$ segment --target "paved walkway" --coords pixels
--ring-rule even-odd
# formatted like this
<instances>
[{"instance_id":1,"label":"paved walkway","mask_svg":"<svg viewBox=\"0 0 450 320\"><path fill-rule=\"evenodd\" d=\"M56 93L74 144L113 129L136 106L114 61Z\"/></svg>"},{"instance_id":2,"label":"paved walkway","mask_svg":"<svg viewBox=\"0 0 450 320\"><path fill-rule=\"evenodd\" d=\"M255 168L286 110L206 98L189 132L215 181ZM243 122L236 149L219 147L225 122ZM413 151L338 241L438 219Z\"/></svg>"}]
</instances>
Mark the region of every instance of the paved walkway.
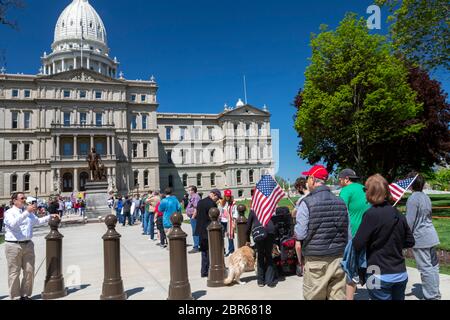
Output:
<instances>
[{"instance_id":1,"label":"paved walkway","mask_svg":"<svg viewBox=\"0 0 450 320\"><path fill-rule=\"evenodd\" d=\"M169 260L169 251L156 246L156 242L148 240L149 236L143 236L141 226L118 226L117 231L122 234L121 243L121 253L122 279L129 298L133 300L167 300L170 279ZM103 222L83 225L66 225L59 230L64 235L63 250L63 268L66 286L69 287L69 295L64 299L81 300L98 300L101 294L103 278L103 246L101 238L107 229ZM200 277L200 254L188 255L188 269L192 293L195 299L244 300L302 300L302 279L295 276L287 277L285 281L280 282L276 288L261 288L257 286L254 272L243 275L242 279L248 283L244 285L220 288L207 288L206 279ZM34 241L36 250L36 278L33 298L40 299L40 294L44 287L45 271L45 264L43 260L45 256L45 235L50 231L48 227L36 229ZM0 300L8 299L7 272L3 243L0 247ZM416 269L408 269L410 279L407 289L407 299L418 299L421 293L420 286L420 277ZM450 300L450 276L441 275L441 291L444 299ZM188 235L188 244L192 244L191 230L190 225L184 224L183 229ZM367 291L359 288L356 299L367 299Z\"/></svg>"}]
</instances>

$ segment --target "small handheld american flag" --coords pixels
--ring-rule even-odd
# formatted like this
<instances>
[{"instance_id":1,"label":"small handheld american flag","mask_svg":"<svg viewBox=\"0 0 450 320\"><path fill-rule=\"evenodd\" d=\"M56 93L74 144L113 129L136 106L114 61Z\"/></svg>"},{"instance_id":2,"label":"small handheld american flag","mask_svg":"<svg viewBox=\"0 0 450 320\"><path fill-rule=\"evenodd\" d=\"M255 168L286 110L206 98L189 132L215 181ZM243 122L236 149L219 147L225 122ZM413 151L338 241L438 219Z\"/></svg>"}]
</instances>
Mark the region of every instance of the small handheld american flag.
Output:
<instances>
[{"instance_id":1,"label":"small handheld american flag","mask_svg":"<svg viewBox=\"0 0 450 320\"><path fill-rule=\"evenodd\" d=\"M285 194L284 192L273 177L269 175L262 175L260 182L256 186L255 192L252 198L252 205L251 209L255 212L256 216L263 226L267 226L271 218L275 212L276 207Z\"/></svg>"},{"instance_id":2,"label":"small handheld american flag","mask_svg":"<svg viewBox=\"0 0 450 320\"><path fill-rule=\"evenodd\" d=\"M396 202L394 206L398 203L409 188L414 182L417 178L418 176L415 177L402 180L395 182L389 185L390 192L393 198Z\"/></svg>"}]
</instances>

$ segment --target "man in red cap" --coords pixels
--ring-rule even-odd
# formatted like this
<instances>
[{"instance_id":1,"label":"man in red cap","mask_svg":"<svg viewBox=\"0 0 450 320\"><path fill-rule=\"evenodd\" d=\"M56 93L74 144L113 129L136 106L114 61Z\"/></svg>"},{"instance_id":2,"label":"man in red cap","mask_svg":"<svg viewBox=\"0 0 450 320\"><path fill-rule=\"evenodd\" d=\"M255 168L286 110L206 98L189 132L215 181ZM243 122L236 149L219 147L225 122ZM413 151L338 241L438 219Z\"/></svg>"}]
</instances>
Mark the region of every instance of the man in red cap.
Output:
<instances>
[{"instance_id":1,"label":"man in red cap","mask_svg":"<svg viewBox=\"0 0 450 320\"><path fill-rule=\"evenodd\" d=\"M347 208L343 200L334 195L325 184L329 176L328 172L324 166L317 165L302 174L307 176L307 184L310 194L304 198L297 211L295 231L295 235L297 240L296 249L302 253L305 259L303 293L305 300L345 300L345 274L341 266L341 262L348 239L348 233L349 221Z\"/></svg>"}]
</instances>

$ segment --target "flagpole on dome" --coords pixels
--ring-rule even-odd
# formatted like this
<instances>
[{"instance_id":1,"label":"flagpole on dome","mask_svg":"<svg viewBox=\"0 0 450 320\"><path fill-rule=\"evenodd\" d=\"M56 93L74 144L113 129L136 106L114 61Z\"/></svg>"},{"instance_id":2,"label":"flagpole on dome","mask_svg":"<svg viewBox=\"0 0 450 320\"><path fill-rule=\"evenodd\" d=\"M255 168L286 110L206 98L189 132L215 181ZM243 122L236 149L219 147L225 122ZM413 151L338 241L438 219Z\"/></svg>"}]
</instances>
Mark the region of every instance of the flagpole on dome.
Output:
<instances>
[{"instance_id":1,"label":"flagpole on dome","mask_svg":"<svg viewBox=\"0 0 450 320\"><path fill-rule=\"evenodd\" d=\"M396 206L403 197L404 195L407 191L412 185L415 181L419 175L418 173L408 186L399 198L395 203L393 206L394 207Z\"/></svg>"}]
</instances>

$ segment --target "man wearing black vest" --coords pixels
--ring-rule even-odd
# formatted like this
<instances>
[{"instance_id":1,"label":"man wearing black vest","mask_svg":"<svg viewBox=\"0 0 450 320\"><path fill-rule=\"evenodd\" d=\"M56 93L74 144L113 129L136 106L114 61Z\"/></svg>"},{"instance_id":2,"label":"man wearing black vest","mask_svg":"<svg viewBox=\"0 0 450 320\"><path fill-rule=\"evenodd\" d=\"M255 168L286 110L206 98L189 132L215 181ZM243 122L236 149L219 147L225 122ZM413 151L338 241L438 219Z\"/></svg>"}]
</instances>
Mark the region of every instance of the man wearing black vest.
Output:
<instances>
[{"instance_id":1,"label":"man wearing black vest","mask_svg":"<svg viewBox=\"0 0 450 320\"><path fill-rule=\"evenodd\" d=\"M310 194L304 198L299 207L296 218L295 234L297 241L297 248L305 258L303 293L305 300L346 300L345 289L345 274L341 266L343 254L348 241L349 224L348 211L344 201L333 194L325 184L329 175L325 167L317 165L302 174L307 176L307 183Z\"/></svg>"}]
</instances>

